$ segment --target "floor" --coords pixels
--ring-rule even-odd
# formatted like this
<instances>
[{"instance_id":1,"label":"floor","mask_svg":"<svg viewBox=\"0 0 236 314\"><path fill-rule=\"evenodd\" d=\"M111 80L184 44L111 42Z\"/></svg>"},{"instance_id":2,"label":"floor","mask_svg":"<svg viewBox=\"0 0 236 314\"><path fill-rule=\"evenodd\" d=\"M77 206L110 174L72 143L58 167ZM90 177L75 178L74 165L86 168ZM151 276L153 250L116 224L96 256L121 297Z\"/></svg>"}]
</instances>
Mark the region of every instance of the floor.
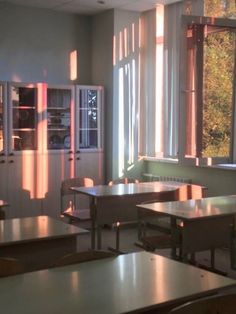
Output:
<instances>
[{"instance_id":1,"label":"floor","mask_svg":"<svg viewBox=\"0 0 236 314\"><path fill-rule=\"evenodd\" d=\"M121 228L120 235L120 250L125 253L139 251L143 249L135 245L136 242L138 242L137 235L137 230L136 226L125 225ZM230 262L229 249L223 248L216 250L215 261L215 265L216 269L222 272L227 274L227 276L236 279L236 271L232 270L230 266ZM106 226L102 231L102 249L106 250L110 247L115 247L116 239L116 234L114 228ZM90 243L90 233L79 236L78 243L78 250L80 251L87 250L91 248ZM210 267L210 256L209 252L200 252L202 253L197 253L196 258L199 263ZM156 250L155 253L168 257L170 257L170 249L164 249L160 250ZM83 228L90 228L90 222L80 222L78 225ZM152 233L158 231L149 230L148 232Z\"/></svg>"}]
</instances>

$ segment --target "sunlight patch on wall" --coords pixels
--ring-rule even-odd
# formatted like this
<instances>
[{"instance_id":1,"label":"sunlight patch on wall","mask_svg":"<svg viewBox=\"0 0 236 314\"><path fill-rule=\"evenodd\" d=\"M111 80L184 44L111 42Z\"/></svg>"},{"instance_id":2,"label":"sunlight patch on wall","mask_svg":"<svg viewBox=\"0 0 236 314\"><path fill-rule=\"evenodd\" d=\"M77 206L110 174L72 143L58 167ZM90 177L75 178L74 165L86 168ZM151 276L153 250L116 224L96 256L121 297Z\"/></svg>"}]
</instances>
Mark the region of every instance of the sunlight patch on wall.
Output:
<instances>
[{"instance_id":1,"label":"sunlight patch on wall","mask_svg":"<svg viewBox=\"0 0 236 314\"><path fill-rule=\"evenodd\" d=\"M77 79L78 77L77 69L78 65L78 55L77 50L75 50L70 53L70 80L72 80L72 81Z\"/></svg>"},{"instance_id":2,"label":"sunlight patch on wall","mask_svg":"<svg viewBox=\"0 0 236 314\"><path fill-rule=\"evenodd\" d=\"M121 68L119 70L119 88L118 86L119 92L119 98L118 103L119 109L119 113L118 118L119 116L118 122L119 120L118 131L119 138L118 141L118 153L119 157L118 164L118 173L119 177L123 175L124 167L124 147L125 143L124 138L124 70L125 69Z\"/></svg>"},{"instance_id":3,"label":"sunlight patch on wall","mask_svg":"<svg viewBox=\"0 0 236 314\"><path fill-rule=\"evenodd\" d=\"M156 155L163 151L163 114L162 110L163 106L163 62L164 40L164 5L158 5L156 9L156 85L155 90L156 88L156 105L155 120L156 132L155 141L156 139L155 147L155 151Z\"/></svg>"},{"instance_id":4,"label":"sunlight patch on wall","mask_svg":"<svg viewBox=\"0 0 236 314\"><path fill-rule=\"evenodd\" d=\"M118 146L117 156L118 155L117 175L122 176L135 161L137 157L138 135L138 113L139 107L138 103L139 99L138 90L138 84L140 84L139 77L139 46L140 42L139 35L139 19L135 22L128 24L122 29L118 31L116 36L113 39L113 64L116 69L114 72L117 77L118 85L116 98L118 99L117 104L118 128L117 138Z\"/></svg>"}]
</instances>

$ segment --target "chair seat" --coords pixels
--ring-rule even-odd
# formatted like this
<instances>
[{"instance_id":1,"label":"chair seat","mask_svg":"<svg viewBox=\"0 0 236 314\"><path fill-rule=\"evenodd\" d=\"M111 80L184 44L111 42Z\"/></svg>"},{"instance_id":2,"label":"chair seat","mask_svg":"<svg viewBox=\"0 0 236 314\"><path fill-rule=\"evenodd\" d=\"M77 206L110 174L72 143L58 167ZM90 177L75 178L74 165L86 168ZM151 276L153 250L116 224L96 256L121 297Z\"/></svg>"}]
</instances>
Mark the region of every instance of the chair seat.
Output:
<instances>
[{"instance_id":1,"label":"chair seat","mask_svg":"<svg viewBox=\"0 0 236 314\"><path fill-rule=\"evenodd\" d=\"M152 228L157 230L166 234L170 234L171 230L170 219L167 217L161 217L163 218L159 218L153 219L147 222L147 225Z\"/></svg>"},{"instance_id":2,"label":"chair seat","mask_svg":"<svg viewBox=\"0 0 236 314\"><path fill-rule=\"evenodd\" d=\"M66 217L67 217L71 219L80 220L90 220L91 218L90 214L90 210L89 209L85 209L73 210L69 209L65 211L62 214Z\"/></svg>"},{"instance_id":3,"label":"chair seat","mask_svg":"<svg viewBox=\"0 0 236 314\"><path fill-rule=\"evenodd\" d=\"M144 248L149 251L153 251L156 249L163 249L170 248L171 246L171 236L166 234L162 235L156 235L143 237L141 240Z\"/></svg>"}]
</instances>

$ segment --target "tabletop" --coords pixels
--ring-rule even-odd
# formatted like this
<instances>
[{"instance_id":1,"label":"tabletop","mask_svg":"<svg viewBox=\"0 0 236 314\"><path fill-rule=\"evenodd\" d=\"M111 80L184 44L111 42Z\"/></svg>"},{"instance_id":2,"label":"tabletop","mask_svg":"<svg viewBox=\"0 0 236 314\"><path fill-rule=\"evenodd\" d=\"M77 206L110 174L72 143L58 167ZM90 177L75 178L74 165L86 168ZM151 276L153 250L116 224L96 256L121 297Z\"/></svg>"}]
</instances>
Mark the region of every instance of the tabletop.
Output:
<instances>
[{"instance_id":1,"label":"tabletop","mask_svg":"<svg viewBox=\"0 0 236 314\"><path fill-rule=\"evenodd\" d=\"M71 225L65 223L56 219L52 218L48 216L37 216L35 217L16 218L12 219L0 220L0 246L12 244L34 240L34 241L42 239L51 239L69 236L76 235L89 232L87 230Z\"/></svg>"},{"instance_id":2,"label":"tabletop","mask_svg":"<svg viewBox=\"0 0 236 314\"><path fill-rule=\"evenodd\" d=\"M17 313L21 314L62 313L73 314L78 313L95 314L108 314L134 312L141 309L154 308L171 304L177 300L185 300L191 297L200 296L236 285L236 281L216 274L157 255L146 252L138 252L105 259L29 273L0 279L0 298L1 308L5 314Z\"/></svg>"},{"instance_id":3,"label":"tabletop","mask_svg":"<svg viewBox=\"0 0 236 314\"><path fill-rule=\"evenodd\" d=\"M88 195L97 198L102 197L119 196L132 195L150 193L173 191L174 191L186 183L172 182L142 182L140 183L117 184L111 186L105 185L101 185L90 187L72 187L71 189L79 193Z\"/></svg>"},{"instance_id":4,"label":"tabletop","mask_svg":"<svg viewBox=\"0 0 236 314\"><path fill-rule=\"evenodd\" d=\"M9 203L5 202L7 201L1 200L0 201L0 209L2 207L9 206Z\"/></svg>"},{"instance_id":5,"label":"tabletop","mask_svg":"<svg viewBox=\"0 0 236 314\"><path fill-rule=\"evenodd\" d=\"M143 204L137 206L153 212L161 213L184 220L192 220L224 216L232 215L236 214L236 195L231 195L227 196L221 196L204 198L196 200L179 201L159 203L152 203L143 205Z\"/></svg>"}]
</instances>

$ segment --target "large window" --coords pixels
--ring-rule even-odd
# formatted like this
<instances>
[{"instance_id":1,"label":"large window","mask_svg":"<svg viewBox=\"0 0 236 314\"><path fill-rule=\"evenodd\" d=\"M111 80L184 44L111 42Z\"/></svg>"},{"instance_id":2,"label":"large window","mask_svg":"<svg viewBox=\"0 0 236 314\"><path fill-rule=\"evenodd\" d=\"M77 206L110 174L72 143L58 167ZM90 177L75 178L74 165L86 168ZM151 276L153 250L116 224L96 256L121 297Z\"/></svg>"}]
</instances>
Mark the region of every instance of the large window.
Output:
<instances>
[{"instance_id":1,"label":"large window","mask_svg":"<svg viewBox=\"0 0 236 314\"><path fill-rule=\"evenodd\" d=\"M182 95L183 110L182 125L186 126L182 130L185 141L181 148L182 156L185 160L190 159L195 160L196 164L205 163L210 164L218 162L220 160L229 162L233 160L233 129L234 125L235 89L235 36L236 24L233 20L212 19L200 17L188 17L183 18L186 38L185 54L183 53L182 57L186 61L182 62L182 67L186 68L185 76L183 76L183 97Z\"/></svg>"},{"instance_id":2,"label":"large window","mask_svg":"<svg viewBox=\"0 0 236 314\"><path fill-rule=\"evenodd\" d=\"M140 100L143 105L141 120L142 126L140 152L144 156L156 158L169 158L196 165L226 162L236 162L236 139L234 135L236 131L235 114L235 66L236 6L236 0L204 0L204 15L212 17L182 15L185 7L179 3L163 7L157 7L155 24L156 28L155 53L150 54L153 48L149 46L149 53L145 57L147 66L146 71L149 75L143 76L146 83L146 89L147 96ZM154 64L156 73L154 77L153 72ZM176 29L173 33L173 24Z\"/></svg>"},{"instance_id":3,"label":"large window","mask_svg":"<svg viewBox=\"0 0 236 314\"><path fill-rule=\"evenodd\" d=\"M180 19L182 11L181 6L176 4L167 8L162 5L158 5L156 9L155 15L145 14L141 17L143 21L142 26L141 46L142 56L145 61L141 70L141 79L143 83L140 90L141 107L140 118L141 123L140 132L140 147L139 151L140 155L153 158L167 158L176 159L178 154L178 109L179 81L178 77L179 61L178 49L180 44L179 39L179 31L173 31L173 24L180 29Z\"/></svg>"}]
</instances>

